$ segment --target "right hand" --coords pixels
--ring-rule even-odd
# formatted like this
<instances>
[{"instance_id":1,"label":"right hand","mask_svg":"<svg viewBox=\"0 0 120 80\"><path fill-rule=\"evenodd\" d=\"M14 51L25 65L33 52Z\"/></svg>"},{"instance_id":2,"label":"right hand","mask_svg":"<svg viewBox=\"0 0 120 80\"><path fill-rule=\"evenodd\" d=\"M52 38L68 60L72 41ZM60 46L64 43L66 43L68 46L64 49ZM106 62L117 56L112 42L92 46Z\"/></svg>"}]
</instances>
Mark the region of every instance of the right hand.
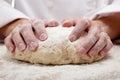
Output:
<instances>
[{"instance_id":1,"label":"right hand","mask_svg":"<svg viewBox=\"0 0 120 80\"><path fill-rule=\"evenodd\" d=\"M81 44L77 46L77 52L82 55L87 55L92 58L93 57L96 55L98 55L102 56L106 55L107 52L112 48L113 44L111 40L109 35L108 34L105 30L103 30L106 26L109 27L109 26L105 24L105 23L100 20L94 20L82 19L79 18L75 19L67 19L63 21L63 27L69 27L73 26L75 27L71 33L69 37L69 38L71 42L75 41L80 38L82 33L85 32L87 33L87 35L84 39L84 40Z\"/></svg>"},{"instance_id":2,"label":"right hand","mask_svg":"<svg viewBox=\"0 0 120 80\"><path fill-rule=\"evenodd\" d=\"M45 27L51 26L52 27L57 26L58 24L58 22L56 21L47 21L35 19L36 20L29 20L23 19L23 20L18 22L17 25L13 23L13 24L11 25L16 27L9 33L5 39L5 44L9 51L14 52L14 51L16 47L19 51L23 51L27 48L32 51L35 51L37 49L38 45L37 38L42 41L46 40L48 36L46 32ZM7 31L9 31L8 29Z\"/></svg>"}]
</instances>

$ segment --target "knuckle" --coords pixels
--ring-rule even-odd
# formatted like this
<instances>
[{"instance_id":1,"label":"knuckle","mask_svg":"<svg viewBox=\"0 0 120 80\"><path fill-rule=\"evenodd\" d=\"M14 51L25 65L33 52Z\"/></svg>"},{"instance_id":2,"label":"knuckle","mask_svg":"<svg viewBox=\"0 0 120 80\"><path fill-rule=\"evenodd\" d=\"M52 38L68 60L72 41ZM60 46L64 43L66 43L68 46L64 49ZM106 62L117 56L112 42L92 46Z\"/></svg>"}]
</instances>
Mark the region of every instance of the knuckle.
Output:
<instances>
[{"instance_id":1,"label":"knuckle","mask_svg":"<svg viewBox=\"0 0 120 80\"><path fill-rule=\"evenodd\" d=\"M84 19L77 19L76 22L77 24L81 24L81 23L85 24L86 23Z\"/></svg>"},{"instance_id":2,"label":"knuckle","mask_svg":"<svg viewBox=\"0 0 120 80\"><path fill-rule=\"evenodd\" d=\"M11 39L16 43L20 41L21 39L20 40L19 35L16 34L18 33L14 34L11 36Z\"/></svg>"},{"instance_id":3,"label":"knuckle","mask_svg":"<svg viewBox=\"0 0 120 80\"><path fill-rule=\"evenodd\" d=\"M75 27L75 29L73 31L74 34L76 35L80 33L80 30L79 32L80 28L79 30Z\"/></svg>"},{"instance_id":4,"label":"knuckle","mask_svg":"<svg viewBox=\"0 0 120 80\"><path fill-rule=\"evenodd\" d=\"M101 32L100 35L101 37L109 39L109 37L107 33L105 32Z\"/></svg>"},{"instance_id":5,"label":"knuckle","mask_svg":"<svg viewBox=\"0 0 120 80\"><path fill-rule=\"evenodd\" d=\"M107 44L107 42L106 37L103 36L102 38L101 36L98 42L98 47L100 47L106 44Z\"/></svg>"},{"instance_id":6,"label":"knuckle","mask_svg":"<svg viewBox=\"0 0 120 80\"><path fill-rule=\"evenodd\" d=\"M30 20L33 24L33 22L37 20L38 19L32 19Z\"/></svg>"},{"instance_id":7,"label":"knuckle","mask_svg":"<svg viewBox=\"0 0 120 80\"><path fill-rule=\"evenodd\" d=\"M18 37L18 40L15 39L14 41L16 45L19 45L20 43L24 44L24 43L23 39L22 39Z\"/></svg>"},{"instance_id":8,"label":"knuckle","mask_svg":"<svg viewBox=\"0 0 120 80\"><path fill-rule=\"evenodd\" d=\"M96 47L96 49L97 51L103 49L105 45L105 43L103 42L99 42Z\"/></svg>"},{"instance_id":9,"label":"knuckle","mask_svg":"<svg viewBox=\"0 0 120 80\"><path fill-rule=\"evenodd\" d=\"M90 20L86 18L82 19L78 19L82 22L80 23L85 23L83 24L87 26L90 25Z\"/></svg>"},{"instance_id":10,"label":"knuckle","mask_svg":"<svg viewBox=\"0 0 120 80\"><path fill-rule=\"evenodd\" d=\"M97 46L96 50L99 51L103 49L104 49L105 45L106 44L99 44L101 45Z\"/></svg>"},{"instance_id":11,"label":"knuckle","mask_svg":"<svg viewBox=\"0 0 120 80\"><path fill-rule=\"evenodd\" d=\"M30 40L26 40L27 45L28 45L33 41Z\"/></svg>"},{"instance_id":12,"label":"knuckle","mask_svg":"<svg viewBox=\"0 0 120 80\"><path fill-rule=\"evenodd\" d=\"M17 31L13 31L11 34L12 38L13 37L17 34L19 33Z\"/></svg>"},{"instance_id":13,"label":"knuckle","mask_svg":"<svg viewBox=\"0 0 120 80\"><path fill-rule=\"evenodd\" d=\"M37 27L44 26L44 22L41 20L36 20L34 21L33 22L33 27Z\"/></svg>"},{"instance_id":14,"label":"knuckle","mask_svg":"<svg viewBox=\"0 0 120 80\"><path fill-rule=\"evenodd\" d=\"M99 37L100 34L100 30L98 26L94 27L91 27L91 29L89 33L91 34L89 35L94 35L95 37Z\"/></svg>"},{"instance_id":15,"label":"knuckle","mask_svg":"<svg viewBox=\"0 0 120 80\"><path fill-rule=\"evenodd\" d=\"M32 38L27 38L26 41L27 44L30 44L31 42L35 42L36 40Z\"/></svg>"},{"instance_id":16,"label":"knuckle","mask_svg":"<svg viewBox=\"0 0 120 80\"><path fill-rule=\"evenodd\" d=\"M16 47L20 47L18 46L23 42L19 42L19 41L15 43Z\"/></svg>"},{"instance_id":17,"label":"knuckle","mask_svg":"<svg viewBox=\"0 0 120 80\"><path fill-rule=\"evenodd\" d=\"M26 28L24 27L20 29L20 32L23 33L28 30L24 29Z\"/></svg>"},{"instance_id":18,"label":"knuckle","mask_svg":"<svg viewBox=\"0 0 120 80\"><path fill-rule=\"evenodd\" d=\"M30 35L29 32L29 30L23 29L21 29L20 33L24 36L26 37Z\"/></svg>"},{"instance_id":19,"label":"knuckle","mask_svg":"<svg viewBox=\"0 0 120 80\"><path fill-rule=\"evenodd\" d=\"M97 39L95 37L91 37L89 38L88 39L88 45L92 45L96 43Z\"/></svg>"},{"instance_id":20,"label":"knuckle","mask_svg":"<svg viewBox=\"0 0 120 80\"><path fill-rule=\"evenodd\" d=\"M97 31L93 31L95 32L90 32L92 33L88 34L88 38L92 41L96 41L101 37L99 36Z\"/></svg>"},{"instance_id":21,"label":"knuckle","mask_svg":"<svg viewBox=\"0 0 120 80\"><path fill-rule=\"evenodd\" d=\"M31 22L27 20L27 21L22 22L19 26L22 27L26 27L31 26Z\"/></svg>"},{"instance_id":22,"label":"knuckle","mask_svg":"<svg viewBox=\"0 0 120 80\"><path fill-rule=\"evenodd\" d=\"M91 44L91 43L92 42L88 41L84 43L83 42L82 47L85 48L87 50L90 48Z\"/></svg>"},{"instance_id":23,"label":"knuckle","mask_svg":"<svg viewBox=\"0 0 120 80\"><path fill-rule=\"evenodd\" d=\"M104 40L103 41L99 41L96 45L96 49L97 51L102 50L105 46L106 44Z\"/></svg>"}]
</instances>

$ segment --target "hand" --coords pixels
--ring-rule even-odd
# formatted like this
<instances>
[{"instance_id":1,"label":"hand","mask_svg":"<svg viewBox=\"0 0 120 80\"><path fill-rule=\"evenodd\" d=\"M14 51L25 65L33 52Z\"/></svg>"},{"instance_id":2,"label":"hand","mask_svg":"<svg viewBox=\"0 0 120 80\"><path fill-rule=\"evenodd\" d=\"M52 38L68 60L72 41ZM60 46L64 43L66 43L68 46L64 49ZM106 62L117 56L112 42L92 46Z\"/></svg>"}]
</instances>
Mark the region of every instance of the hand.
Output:
<instances>
[{"instance_id":1,"label":"hand","mask_svg":"<svg viewBox=\"0 0 120 80\"><path fill-rule=\"evenodd\" d=\"M101 55L101 56L106 54L111 48L113 45L111 40L107 33L103 31L105 30L102 29L103 26L107 26L104 23L98 20L99 21L91 21L87 19L81 19L77 18L79 19L67 19L63 21L63 26L66 27L75 26L75 27L71 33L69 37L70 41L72 42L76 40L81 37L82 32L87 31L88 35L87 33L87 37L85 37L85 39L82 43L82 44L77 47L78 54L79 53L83 55L87 55L86 54L91 57L95 56L97 53L97 55Z\"/></svg>"},{"instance_id":2,"label":"hand","mask_svg":"<svg viewBox=\"0 0 120 80\"><path fill-rule=\"evenodd\" d=\"M37 20L29 20L21 19L23 20L19 20L15 22L8 26L6 27L10 27L11 25L14 26L13 30L10 29L5 30L10 32L7 36L6 34L5 43L5 44L9 51L10 50L12 53L15 49L16 48L21 51L23 51L28 47L29 50L33 51L37 49L38 45L37 38L42 41L46 40L48 36L47 35L45 28L45 27L52 26L50 27L55 26L56 26L59 24L55 21L46 21L35 19ZM11 30L11 33L10 31L8 30Z\"/></svg>"}]
</instances>

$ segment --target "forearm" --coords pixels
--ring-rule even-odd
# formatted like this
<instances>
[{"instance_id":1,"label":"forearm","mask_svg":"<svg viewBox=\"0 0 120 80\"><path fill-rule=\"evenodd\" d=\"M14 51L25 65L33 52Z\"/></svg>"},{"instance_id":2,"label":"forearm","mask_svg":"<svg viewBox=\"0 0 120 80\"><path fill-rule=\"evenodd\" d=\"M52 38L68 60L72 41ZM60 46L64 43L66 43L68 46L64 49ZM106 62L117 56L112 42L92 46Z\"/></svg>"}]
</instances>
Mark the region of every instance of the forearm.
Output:
<instances>
[{"instance_id":1,"label":"forearm","mask_svg":"<svg viewBox=\"0 0 120 80\"><path fill-rule=\"evenodd\" d=\"M101 24L103 24L103 26L101 27L104 32L107 32L111 39L114 39L120 36L120 13L117 13L113 14L109 16L101 18L97 20L93 20L99 22Z\"/></svg>"},{"instance_id":2,"label":"forearm","mask_svg":"<svg viewBox=\"0 0 120 80\"><path fill-rule=\"evenodd\" d=\"M0 37L3 38L4 38L9 35L10 32L20 23L24 20L26 19L18 19L16 20L15 20L11 22L8 24L7 24L1 28L0 29Z\"/></svg>"}]
</instances>

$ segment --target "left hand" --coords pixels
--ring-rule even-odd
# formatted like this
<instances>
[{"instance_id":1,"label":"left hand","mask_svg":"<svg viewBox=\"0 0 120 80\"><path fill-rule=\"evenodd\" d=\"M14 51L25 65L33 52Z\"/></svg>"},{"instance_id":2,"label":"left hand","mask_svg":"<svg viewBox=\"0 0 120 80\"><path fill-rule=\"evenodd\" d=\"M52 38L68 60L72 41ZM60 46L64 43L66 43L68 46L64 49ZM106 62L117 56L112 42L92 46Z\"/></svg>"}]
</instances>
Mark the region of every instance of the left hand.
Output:
<instances>
[{"instance_id":1,"label":"left hand","mask_svg":"<svg viewBox=\"0 0 120 80\"><path fill-rule=\"evenodd\" d=\"M3 27L5 40L4 41L6 46L10 52L14 52L16 48L20 51L22 52L23 51L28 48L29 50L33 51L37 50L39 44L38 43L37 39L39 39L41 41L45 41L48 37L48 35L46 31L46 27L54 27L58 25L58 22L54 20L51 21L47 20L35 19L31 20L25 19L20 19L15 21L14 21L7 25L8 26Z\"/></svg>"},{"instance_id":2,"label":"left hand","mask_svg":"<svg viewBox=\"0 0 120 80\"><path fill-rule=\"evenodd\" d=\"M82 32L87 30L87 34L88 33L86 38L85 39L82 43L82 44L77 47L78 54L79 53L83 55L87 55L86 54L91 57L93 57L97 54L102 56L106 54L112 47L113 45L111 40L107 33L104 31L102 27L103 27L107 26L102 22L98 20L96 21L91 21L87 19L82 19L76 18L78 19L67 19L63 21L63 27L66 27L75 26L75 27L71 33L69 37L70 41L72 42L78 39L82 33Z\"/></svg>"}]
</instances>

